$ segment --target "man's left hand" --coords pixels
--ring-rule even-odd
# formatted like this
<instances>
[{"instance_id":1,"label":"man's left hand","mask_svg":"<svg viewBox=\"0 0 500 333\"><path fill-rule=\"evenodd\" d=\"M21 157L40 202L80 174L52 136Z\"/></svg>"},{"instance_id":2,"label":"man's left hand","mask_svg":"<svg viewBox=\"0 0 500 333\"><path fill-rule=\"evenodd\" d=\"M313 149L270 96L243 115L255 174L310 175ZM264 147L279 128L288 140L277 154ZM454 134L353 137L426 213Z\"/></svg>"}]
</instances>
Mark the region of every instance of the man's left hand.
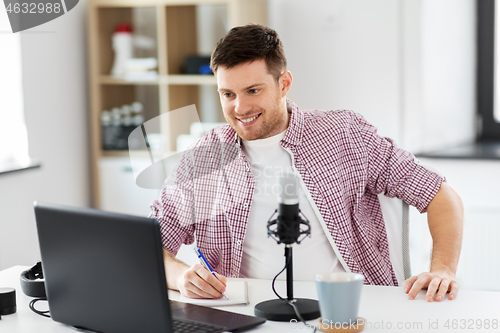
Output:
<instances>
[{"instance_id":1,"label":"man's left hand","mask_svg":"<svg viewBox=\"0 0 500 333\"><path fill-rule=\"evenodd\" d=\"M459 289L459 285L455 278L455 274L446 270L437 270L435 271L422 273L416 276L413 276L403 282L403 288L408 295L408 299L413 300L421 289L427 289L426 298L428 302L436 301L439 302L443 300L447 292L449 292L448 298L451 300L455 299Z\"/></svg>"}]
</instances>

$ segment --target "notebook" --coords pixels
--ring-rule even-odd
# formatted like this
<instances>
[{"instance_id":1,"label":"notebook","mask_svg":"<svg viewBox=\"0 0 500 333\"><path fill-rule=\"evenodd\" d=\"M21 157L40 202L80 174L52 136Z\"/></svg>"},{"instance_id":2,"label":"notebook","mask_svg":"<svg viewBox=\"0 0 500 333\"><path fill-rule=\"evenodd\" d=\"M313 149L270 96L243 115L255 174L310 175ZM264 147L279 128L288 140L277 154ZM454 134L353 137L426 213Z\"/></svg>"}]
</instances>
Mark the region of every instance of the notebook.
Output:
<instances>
[{"instance_id":1,"label":"notebook","mask_svg":"<svg viewBox=\"0 0 500 333\"><path fill-rule=\"evenodd\" d=\"M196 304L204 306L222 306L233 305L248 304L248 285L246 281L240 280L228 280L226 286L226 293L228 298L223 297L218 299L201 299L189 298L181 295L179 301L192 304Z\"/></svg>"},{"instance_id":2,"label":"notebook","mask_svg":"<svg viewBox=\"0 0 500 333\"><path fill-rule=\"evenodd\" d=\"M265 319L179 302L169 301L168 296L158 222L153 219L119 214L90 209L68 207L41 203L35 203L35 213L45 284L51 317L55 321L75 327L94 331L110 333L144 332L153 333L165 333L178 332L178 325L195 326L194 332L209 332L209 328L197 328L196 325L212 325L213 332L233 331L241 331L263 323Z\"/></svg>"}]
</instances>

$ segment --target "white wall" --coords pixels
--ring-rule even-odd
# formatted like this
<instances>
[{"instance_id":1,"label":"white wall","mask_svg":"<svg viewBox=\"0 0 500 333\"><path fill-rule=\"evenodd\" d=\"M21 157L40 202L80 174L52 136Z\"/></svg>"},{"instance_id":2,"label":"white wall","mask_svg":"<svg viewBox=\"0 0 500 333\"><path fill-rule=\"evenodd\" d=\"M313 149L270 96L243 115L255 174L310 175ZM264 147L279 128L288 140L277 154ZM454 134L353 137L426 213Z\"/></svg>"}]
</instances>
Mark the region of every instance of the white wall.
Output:
<instances>
[{"instance_id":1,"label":"white wall","mask_svg":"<svg viewBox=\"0 0 500 333\"><path fill-rule=\"evenodd\" d=\"M42 167L38 169L0 175L0 270L18 264L30 265L40 258L33 209L34 200L79 206L86 206L90 204L89 150L88 123L86 39L86 0L81 0L75 8L55 20L21 33L25 116L29 139L30 156L40 160Z\"/></svg>"}]
</instances>

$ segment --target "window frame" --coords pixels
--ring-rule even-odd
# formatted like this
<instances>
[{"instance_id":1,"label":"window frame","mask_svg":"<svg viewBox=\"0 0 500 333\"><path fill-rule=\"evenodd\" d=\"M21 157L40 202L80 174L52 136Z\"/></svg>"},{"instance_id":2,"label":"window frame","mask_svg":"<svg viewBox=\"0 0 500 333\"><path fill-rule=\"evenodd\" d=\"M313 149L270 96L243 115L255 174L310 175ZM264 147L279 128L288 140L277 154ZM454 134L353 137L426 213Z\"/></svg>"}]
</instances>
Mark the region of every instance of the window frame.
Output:
<instances>
[{"instance_id":1,"label":"window frame","mask_svg":"<svg viewBox=\"0 0 500 333\"><path fill-rule=\"evenodd\" d=\"M479 118L479 126L477 136L478 141L500 141L500 123L494 118L495 106L495 30L495 0L477 0L477 110ZM500 109L500 99L497 103ZM498 48L500 51L500 44ZM496 65L500 66L500 63Z\"/></svg>"}]
</instances>

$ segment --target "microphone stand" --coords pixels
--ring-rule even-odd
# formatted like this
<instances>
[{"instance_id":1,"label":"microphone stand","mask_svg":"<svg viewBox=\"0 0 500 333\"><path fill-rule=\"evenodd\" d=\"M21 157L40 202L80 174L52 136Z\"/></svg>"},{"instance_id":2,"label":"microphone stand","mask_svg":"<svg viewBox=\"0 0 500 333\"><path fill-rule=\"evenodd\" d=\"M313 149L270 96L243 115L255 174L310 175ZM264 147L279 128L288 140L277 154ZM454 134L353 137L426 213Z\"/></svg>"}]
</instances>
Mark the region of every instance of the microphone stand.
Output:
<instances>
[{"instance_id":1,"label":"microphone stand","mask_svg":"<svg viewBox=\"0 0 500 333\"><path fill-rule=\"evenodd\" d=\"M279 299L270 300L259 303L255 306L254 311L255 315L273 321L289 321L293 319L301 320L311 320L320 317L319 304L317 300L299 298L295 299L293 295L293 257L292 244L287 241L285 244L285 258L287 299L281 297L276 293ZM269 228L277 224L277 220L271 220L268 223L268 233L271 237L277 235L277 231ZM310 235L310 229L309 222L301 219L300 224L306 224L308 229L299 233L301 234ZM281 241L273 237L279 244ZM299 245L301 241L294 239ZM274 280L273 282L273 291L274 289Z\"/></svg>"},{"instance_id":2,"label":"microphone stand","mask_svg":"<svg viewBox=\"0 0 500 333\"><path fill-rule=\"evenodd\" d=\"M287 295L288 302L289 301L293 301L293 256L292 245L290 244L286 244L285 247L285 259L287 264L286 273Z\"/></svg>"}]
</instances>

